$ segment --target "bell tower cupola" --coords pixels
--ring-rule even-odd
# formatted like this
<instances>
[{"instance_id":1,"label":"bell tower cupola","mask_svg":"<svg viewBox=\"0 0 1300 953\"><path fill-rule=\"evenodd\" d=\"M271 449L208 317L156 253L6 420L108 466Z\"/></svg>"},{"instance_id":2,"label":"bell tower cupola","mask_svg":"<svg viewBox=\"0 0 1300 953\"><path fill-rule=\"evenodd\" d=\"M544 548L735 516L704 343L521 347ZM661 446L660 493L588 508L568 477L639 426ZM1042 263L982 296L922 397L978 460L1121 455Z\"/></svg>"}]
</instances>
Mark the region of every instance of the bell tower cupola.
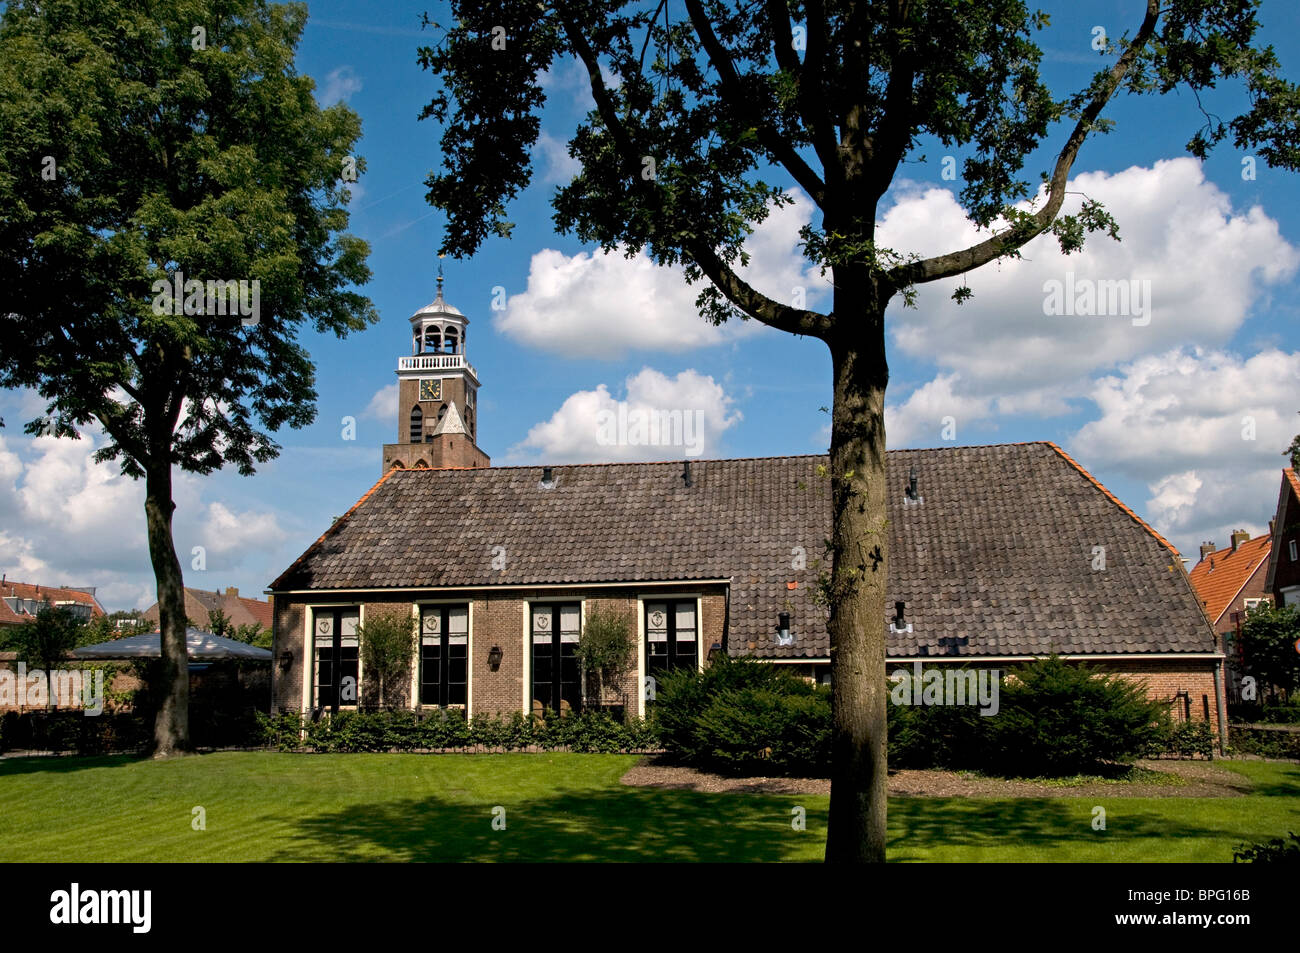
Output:
<instances>
[{"instance_id":1,"label":"bell tower cupola","mask_svg":"<svg viewBox=\"0 0 1300 953\"><path fill-rule=\"evenodd\" d=\"M443 290L444 279L440 263L435 300L410 316L411 356L398 358L398 443L384 445L383 470L395 467L485 467L491 464L487 456L477 445L477 391L480 383L474 367L468 362L466 341L469 318L445 300Z\"/></svg>"}]
</instances>

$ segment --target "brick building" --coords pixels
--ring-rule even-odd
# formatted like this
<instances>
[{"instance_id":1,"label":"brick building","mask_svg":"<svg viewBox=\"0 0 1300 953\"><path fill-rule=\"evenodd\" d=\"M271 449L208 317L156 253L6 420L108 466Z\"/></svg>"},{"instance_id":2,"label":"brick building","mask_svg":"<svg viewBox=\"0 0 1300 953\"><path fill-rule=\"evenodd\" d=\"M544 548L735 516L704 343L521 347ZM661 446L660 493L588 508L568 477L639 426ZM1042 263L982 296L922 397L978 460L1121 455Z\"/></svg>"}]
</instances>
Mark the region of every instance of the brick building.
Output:
<instances>
[{"instance_id":1,"label":"brick building","mask_svg":"<svg viewBox=\"0 0 1300 953\"><path fill-rule=\"evenodd\" d=\"M1272 540L1271 557L1265 586L1275 599L1275 605L1300 605L1300 478L1294 468L1287 468L1283 472L1275 518L1272 522Z\"/></svg>"},{"instance_id":2,"label":"brick building","mask_svg":"<svg viewBox=\"0 0 1300 953\"><path fill-rule=\"evenodd\" d=\"M418 617L420 636L411 676L396 700L412 707L463 706L475 713L564 709L581 703L581 677L573 653L585 619L601 607L623 616L636 646L625 676L603 699L644 714L647 678L680 666L702 667L711 652L758 657L825 681L831 672L825 609L815 597L831 512L825 455L681 462L444 469L392 469L271 585L275 622L274 706L310 711L356 703L342 689L367 683L357 659L357 627L376 612L393 611ZM902 603L903 619L882 618L890 664L974 664L1002 669L1052 652L1140 680L1181 718L1209 721L1221 730L1222 652L1176 550L1054 444L1044 443L889 451L887 462L890 513L889 604Z\"/></svg>"},{"instance_id":3,"label":"brick building","mask_svg":"<svg viewBox=\"0 0 1300 953\"><path fill-rule=\"evenodd\" d=\"M1225 686L1226 695L1234 701L1238 699L1243 671L1239 644L1236 640L1247 611L1263 601L1273 601L1266 579L1272 550L1272 535L1267 534L1251 539L1245 530L1237 530L1231 534L1229 547L1217 550L1213 542L1204 542L1200 548L1200 560L1189 573L1189 577L1216 632L1227 657L1228 668Z\"/></svg>"},{"instance_id":4,"label":"brick building","mask_svg":"<svg viewBox=\"0 0 1300 953\"><path fill-rule=\"evenodd\" d=\"M21 625L33 619L37 613L47 602L51 605L66 608L85 621L103 617L106 613L95 597L95 587L76 588L64 586L60 587L9 580L7 575L0 579L0 627Z\"/></svg>"},{"instance_id":5,"label":"brick building","mask_svg":"<svg viewBox=\"0 0 1300 953\"><path fill-rule=\"evenodd\" d=\"M233 628L250 625L260 625L264 631L273 627L272 605L266 600L241 596L237 588L229 587L225 590L208 591L191 587L184 587L184 603L188 625L206 631L209 626L209 612L222 611ZM156 603L143 613L143 619L155 625L159 623L159 607Z\"/></svg>"}]
</instances>

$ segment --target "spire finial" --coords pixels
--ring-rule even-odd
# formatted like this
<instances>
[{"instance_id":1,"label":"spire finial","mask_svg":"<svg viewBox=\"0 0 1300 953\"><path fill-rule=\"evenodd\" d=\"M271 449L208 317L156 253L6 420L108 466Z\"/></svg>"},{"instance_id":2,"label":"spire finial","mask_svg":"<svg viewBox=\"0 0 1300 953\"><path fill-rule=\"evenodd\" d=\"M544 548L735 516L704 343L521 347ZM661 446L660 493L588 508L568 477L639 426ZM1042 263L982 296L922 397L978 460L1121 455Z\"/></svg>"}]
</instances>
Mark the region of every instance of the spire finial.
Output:
<instances>
[{"instance_id":1,"label":"spire finial","mask_svg":"<svg viewBox=\"0 0 1300 953\"><path fill-rule=\"evenodd\" d=\"M442 300L442 291L444 278L443 275L443 271L442 260L444 256L443 254L438 254L439 261L437 279L437 298Z\"/></svg>"}]
</instances>

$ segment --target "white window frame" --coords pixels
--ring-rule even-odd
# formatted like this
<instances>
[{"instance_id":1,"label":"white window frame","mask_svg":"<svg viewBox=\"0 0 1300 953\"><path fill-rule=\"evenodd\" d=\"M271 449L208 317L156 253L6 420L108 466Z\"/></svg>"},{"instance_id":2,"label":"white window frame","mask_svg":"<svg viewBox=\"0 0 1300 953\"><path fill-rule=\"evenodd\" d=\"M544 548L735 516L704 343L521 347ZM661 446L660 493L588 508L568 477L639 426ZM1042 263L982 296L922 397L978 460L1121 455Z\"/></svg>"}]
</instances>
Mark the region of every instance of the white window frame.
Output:
<instances>
[{"instance_id":1,"label":"white window frame","mask_svg":"<svg viewBox=\"0 0 1300 953\"><path fill-rule=\"evenodd\" d=\"M702 593L697 592L670 592L637 595L637 671L638 675L637 706L638 717L644 718L646 713L645 682L647 668L645 646L645 603L652 601L687 600L694 599L696 607L697 670L703 672L707 658L707 652L702 610Z\"/></svg>"},{"instance_id":2,"label":"white window frame","mask_svg":"<svg viewBox=\"0 0 1300 953\"><path fill-rule=\"evenodd\" d=\"M364 625L365 613L365 604L359 601L355 603L344 602L314 603L305 604L302 642L304 663L302 697L302 713L307 714L316 708L315 646L314 619L316 610L321 609L331 610L355 607L358 609L358 630ZM364 673L360 650L358 651L357 704L347 705L339 704L339 710L356 710L361 698Z\"/></svg>"},{"instance_id":3,"label":"white window frame","mask_svg":"<svg viewBox=\"0 0 1300 953\"><path fill-rule=\"evenodd\" d=\"M466 597L453 599L425 599L417 600L412 603L412 613L416 623L416 641L412 663L410 706L416 710L435 710L441 707L436 705L423 705L419 699L420 659L422 633L419 624L422 606L465 605L467 609L467 626L468 630L467 653L467 677L466 702L463 707L467 718L472 717L474 686L474 599ZM454 710L462 706L450 705L447 710Z\"/></svg>"}]
</instances>

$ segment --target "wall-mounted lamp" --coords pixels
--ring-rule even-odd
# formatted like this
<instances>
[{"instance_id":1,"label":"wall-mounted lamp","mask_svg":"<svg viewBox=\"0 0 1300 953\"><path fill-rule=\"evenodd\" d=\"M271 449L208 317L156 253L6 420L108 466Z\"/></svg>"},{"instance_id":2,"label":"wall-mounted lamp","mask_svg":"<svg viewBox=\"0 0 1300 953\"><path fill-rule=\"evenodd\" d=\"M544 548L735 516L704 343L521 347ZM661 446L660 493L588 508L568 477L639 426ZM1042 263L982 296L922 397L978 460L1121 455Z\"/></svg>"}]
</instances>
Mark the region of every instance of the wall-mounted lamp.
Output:
<instances>
[{"instance_id":1,"label":"wall-mounted lamp","mask_svg":"<svg viewBox=\"0 0 1300 953\"><path fill-rule=\"evenodd\" d=\"M493 645L488 654L487 660L490 668L494 671L498 669L503 659L503 652L499 645Z\"/></svg>"},{"instance_id":2,"label":"wall-mounted lamp","mask_svg":"<svg viewBox=\"0 0 1300 953\"><path fill-rule=\"evenodd\" d=\"M291 666L293 658L293 653L289 650L285 650L278 658L282 670L288 669Z\"/></svg>"},{"instance_id":3,"label":"wall-mounted lamp","mask_svg":"<svg viewBox=\"0 0 1300 953\"><path fill-rule=\"evenodd\" d=\"M790 646L793 642L793 636L790 630L790 614L787 612L781 612L778 616L777 637L776 639L778 646Z\"/></svg>"}]
</instances>

